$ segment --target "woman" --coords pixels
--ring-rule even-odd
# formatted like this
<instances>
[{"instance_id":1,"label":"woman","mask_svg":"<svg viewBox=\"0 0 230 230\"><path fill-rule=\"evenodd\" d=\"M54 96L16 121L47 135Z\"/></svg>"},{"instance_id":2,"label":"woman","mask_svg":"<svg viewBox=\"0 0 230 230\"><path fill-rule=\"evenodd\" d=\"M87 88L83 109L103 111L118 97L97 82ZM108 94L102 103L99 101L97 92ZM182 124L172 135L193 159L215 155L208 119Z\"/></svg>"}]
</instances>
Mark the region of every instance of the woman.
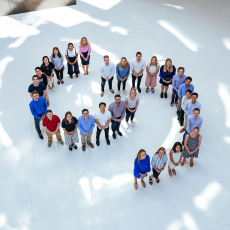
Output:
<instances>
[{"instance_id":1,"label":"woman","mask_svg":"<svg viewBox=\"0 0 230 230\"><path fill-rule=\"evenodd\" d=\"M194 163L193 164L193 159L194 157L198 158L199 150L199 148L201 144L202 137L199 133L199 127L195 127L192 132L192 133L186 135L184 143L184 146L183 159L181 163L181 166L183 166L186 160L186 158L190 158L190 167L193 167Z\"/></svg>"},{"instance_id":2,"label":"woman","mask_svg":"<svg viewBox=\"0 0 230 230\"><path fill-rule=\"evenodd\" d=\"M160 67L160 79L159 83L161 84L161 94L160 96L162 99L164 95L165 97L166 99L167 97L167 91L170 84L172 84L172 79L176 72L176 69L174 65L172 65L172 60L169 58L167 58L164 65ZM165 89L165 94L164 92Z\"/></svg>"},{"instance_id":3,"label":"woman","mask_svg":"<svg viewBox=\"0 0 230 230\"><path fill-rule=\"evenodd\" d=\"M174 176L175 175L176 175L175 167L179 165L181 162L183 154L182 147L181 143L180 142L176 142L173 147L169 154L169 158L168 171L170 177L172 177L172 172Z\"/></svg>"},{"instance_id":4,"label":"woman","mask_svg":"<svg viewBox=\"0 0 230 230\"><path fill-rule=\"evenodd\" d=\"M153 174L149 177L149 184L152 185L153 183L152 178L156 178L155 179L158 184L160 181L158 177L159 177L160 173L164 170L168 160L168 158L166 154L166 151L164 147L160 147L162 148L159 148L153 157L151 162Z\"/></svg>"},{"instance_id":5,"label":"woman","mask_svg":"<svg viewBox=\"0 0 230 230\"><path fill-rule=\"evenodd\" d=\"M147 94L149 91L149 87L151 87L151 90L153 94L154 92L154 88L156 87L157 83L157 75L159 71L160 67L160 66L157 61L157 57L155 56L154 55L151 59L149 64L147 64L146 69L146 79L145 84L147 88L146 89Z\"/></svg>"},{"instance_id":6,"label":"woman","mask_svg":"<svg viewBox=\"0 0 230 230\"><path fill-rule=\"evenodd\" d=\"M127 95L125 99L126 111L126 127L128 130L129 126L128 122L130 117L131 117L131 124L133 128L134 126L134 124L133 119L135 114L135 110L136 111L139 104L139 96L137 96L137 92L135 88L131 88L129 95Z\"/></svg>"},{"instance_id":7,"label":"woman","mask_svg":"<svg viewBox=\"0 0 230 230\"><path fill-rule=\"evenodd\" d=\"M137 156L134 162L134 187L137 191L138 186L137 181L137 179L141 179L141 180L142 185L145 189L146 185L144 181L144 178L147 177L147 173L151 171L150 164L150 159L149 155L147 155L145 150L143 149L141 149L137 154Z\"/></svg>"},{"instance_id":8,"label":"woman","mask_svg":"<svg viewBox=\"0 0 230 230\"><path fill-rule=\"evenodd\" d=\"M86 37L82 37L79 43L79 50L82 66L84 74L85 75L87 74L88 76L88 70L90 57L91 49L90 43L88 41ZM86 69L85 71L85 67L86 65Z\"/></svg>"},{"instance_id":9,"label":"woman","mask_svg":"<svg viewBox=\"0 0 230 230\"><path fill-rule=\"evenodd\" d=\"M71 151L73 146L76 150L78 145L74 144L79 142L77 130L78 125L78 121L77 118L73 117L71 112L69 110L67 113L66 111L65 117L62 122L62 127L64 131L65 144L69 146L69 150Z\"/></svg>"},{"instance_id":10,"label":"woman","mask_svg":"<svg viewBox=\"0 0 230 230\"><path fill-rule=\"evenodd\" d=\"M65 53L66 58L67 62L68 70L68 74L69 74L71 79L73 79L73 75L74 73L76 74L76 78L78 78L79 72L80 74L78 63L78 53L76 49L76 47L75 49L72 43L69 43Z\"/></svg>"},{"instance_id":11,"label":"woman","mask_svg":"<svg viewBox=\"0 0 230 230\"><path fill-rule=\"evenodd\" d=\"M53 63L55 67L54 66L54 70L56 74L58 81L58 85L63 84L64 84L63 77L64 63L64 59L63 55L62 55L57 47L54 47L52 53L52 55L50 57L51 62Z\"/></svg>"},{"instance_id":12,"label":"woman","mask_svg":"<svg viewBox=\"0 0 230 230\"><path fill-rule=\"evenodd\" d=\"M118 90L117 94L120 94L120 88L122 82L123 84L123 92L126 96L127 92L125 89L127 80L130 73L130 65L125 57L122 57L120 61L121 62L117 64L116 69L118 84Z\"/></svg>"},{"instance_id":13,"label":"woman","mask_svg":"<svg viewBox=\"0 0 230 230\"><path fill-rule=\"evenodd\" d=\"M46 90L50 92L51 92L51 88L54 92L55 91L54 84L54 77L53 79L54 73L53 75L54 69L54 65L51 61L50 63L48 56L44 56L42 60L43 60L43 65L42 63L41 67L43 74L45 74L48 80L48 84L47 85L49 89L50 90Z\"/></svg>"}]
</instances>

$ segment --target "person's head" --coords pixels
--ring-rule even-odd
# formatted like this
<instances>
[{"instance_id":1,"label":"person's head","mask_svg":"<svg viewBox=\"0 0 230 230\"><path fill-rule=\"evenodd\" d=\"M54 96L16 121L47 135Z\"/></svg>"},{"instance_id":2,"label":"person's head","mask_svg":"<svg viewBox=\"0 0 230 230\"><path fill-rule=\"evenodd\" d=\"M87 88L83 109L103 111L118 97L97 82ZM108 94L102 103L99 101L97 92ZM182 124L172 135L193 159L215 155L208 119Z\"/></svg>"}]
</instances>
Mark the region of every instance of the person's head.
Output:
<instances>
[{"instance_id":1,"label":"person's head","mask_svg":"<svg viewBox=\"0 0 230 230\"><path fill-rule=\"evenodd\" d=\"M195 103L198 97L198 93L194 93L196 92L192 93L191 98L193 103Z\"/></svg>"},{"instance_id":2,"label":"person's head","mask_svg":"<svg viewBox=\"0 0 230 230\"><path fill-rule=\"evenodd\" d=\"M67 113L66 111L65 118L64 119L66 124L73 123L74 123L74 120L71 112L69 110Z\"/></svg>"},{"instance_id":3,"label":"person's head","mask_svg":"<svg viewBox=\"0 0 230 230\"><path fill-rule=\"evenodd\" d=\"M146 151L144 149L140 149L138 153L137 152L138 162L139 164L139 160L144 160L146 157Z\"/></svg>"},{"instance_id":4,"label":"person's head","mask_svg":"<svg viewBox=\"0 0 230 230\"><path fill-rule=\"evenodd\" d=\"M177 71L179 76L182 77L182 75L183 75L185 71L184 67L179 67Z\"/></svg>"},{"instance_id":5,"label":"person's head","mask_svg":"<svg viewBox=\"0 0 230 230\"><path fill-rule=\"evenodd\" d=\"M103 58L106 65L110 64L109 63L109 56L107 55L106 54Z\"/></svg>"},{"instance_id":6,"label":"person's head","mask_svg":"<svg viewBox=\"0 0 230 230\"><path fill-rule=\"evenodd\" d=\"M200 114L200 109L199 108L195 108L193 111L194 118L197 119Z\"/></svg>"},{"instance_id":7,"label":"person's head","mask_svg":"<svg viewBox=\"0 0 230 230\"><path fill-rule=\"evenodd\" d=\"M125 67L128 71L129 68L127 59L124 57L122 57L120 61L119 66L120 68Z\"/></svg>"},{"instance_id":8,"label":"person's head","mask_svg":"<svg viewBox=\"0 0 230 230\"><path fill-rule=\"evenodd\" d=\"M116 94L115 97L115 102L118 106L119 105L121 100L121 96L118 94Z\"/></svg>"},{"instance_id":9,"label":"person's head","mask_svg":"<svg viewBox=\"0 0 230 230\"><path fill-rule=\"evenodd\" d=\"M195 127L192 131L192 134L196 137L199 133L200 130L199 127Z\"/></svg>"},{"instance_id":10,"label":"person's head","mask_svg":"<svg viewBox=\"0 0 230 230\"><path fill-rule=\"evenodd\" d=\"M142 53L138 51L136 54L136 60L139 62L140 61L142 57Z\"/></svg>"},{"instance_id":11,"label":"person's head","mask_svg":"<svg viewBox=\"0 0 230 230\"><path fill-rule=\"evenodd\" d=\"M82 37L79 43L80 48L81 47L90 45L89 44L88 41L86 37Z\"/></svg>"},{"instance_id":12,"label":"person's head","mask_svg":"<svg viewBox=\"0 0 230 230\"><path fill-rule=\"evenodd\" d=\"M68 45L68 49L71 51L72 51L74 47L73 43L69 43Z\"/></svg>"},{"instance_id":13,"label":"person's head","mask_svg":"<svg viewBox=\"0 0 230 230\"><path fill-rule=\"evenodd\" d=\"M53 114L52 110L47 110L46 115L46 117L50 120L52 120Z\"/></svg>"},{"instance_id":14,"label":"person's head","mask_svg":"<svg viewBox=\"0 0 230 230\"><path fill-rule=\"evenodd\" d=\"M41 76L42 75L42 71L40 67L36 67L35 70L35 72L37 76Z\"/></svg>"},{"instance_id":15,"label":"person's head","mask_svg":"<svg viewBox=\"0 0 230 230\"><path fill-rule=\"evenodd\" d=\"M157 62L157 57L155 56L153 56L150 61L150 67L152 65L153 66L157 66L158 60Z\"/></svg>"},{"instance_id":16,"label":"person's head","mask_svg":"<svg viewBox=\"0 0 230 230\"><path fill-rule=\"evenodd\" d=\"M182 150L182 144L180 142L176 142L173 146L172 150L173 150L174 153L181 152Z\"/></svg>"},{"instance_id":17,"label":"person's head","mask_svg":"<svg viewBox=\"0 0 230 230\"><path fill-rule=\"evenodd\" d=\"M189 88L186 92L186 97L187 99L191 99L192 92Z\"/></svg>"},{"instance_id":18,"label":"person's head","mask_svg":"<svg viewBox=\"0 0 230 230\"><path fill-rule=\"evenodd\" d=\"M104 112L106 107L106 103L102 102L99 104L99 108L101 112Z\"/></svg>"},{"instance_id":19,"label":"person's head","mask_svg":"<svg viewBox=\"0 0 230 230\"><path fill-rule=\"evenodd\" d=\"M59 47L54 47L52 52L52 56L54 59L56 54L59 58L61 58L61 54L58 48Z\"/></svg>"},{"instance_id":20,"label":"person's head","mask_svg":"<svg viewBox=\"0 0 230 230\"><path fill-rule=\"evenodd\" d=\"M88 119L89 112L88 109L83 109L82 112L83 117L86 119Z\"/></svg>"},{"instance_id":21,"label":"person's head","mask_svg":"<svg viewBox=\"0 0 230 230\"><path fill-rule=\"evenodd\" d=\"M48 56L44 56L42 59L43 63L43 65L48 64L49 64L49 57Z\"/></svg>"},{"instance_id":22,"label":"person's head","mask_svg":"<svg viewBox=\"0 0 230 230\"><path fill-rule=\"evenodd\" d=\"M137 92L135 88L131 88L129 95L135 97L137 94Z\"/></svg>"},{"instance_id":23,"label":"person's head","mask_svg":"<svg viewBox=\"0 0 230 230\"><path fill-rule=\"evenodd\" d=\"M192 81L192 79L189 75L185 80L185 85L188 86L189 86Z\"/></svg>"},{"instance_id":24,"label":"person's head","mask_svg":"<svg viewBox=\"0 0 230 230\"><path fill-rule=\"evenodd\" d=\"M172 60L169 58L168 57L165 61L164 68L164 72L170 71L168 72L173 72Z\"/></svg>"},{"instance_id":25,"label":"person's head","mask_svg":"<svg viewBox=\"0 0 230 230\"><path fill-rule=\"evenodd\" d=\"M37 75L33 75L32 80L34 85L35 83L35 85L39 84L39 79Z\"/></svg>"},{"instance_id":26,"label":"person's head","mask_svg":"<svg viewBox=\"0 0 230 230\"><path fill-rule=\"evenodd\" d=\"M158 155L160 158L167 153L166 152L166 151L164 147L160 147L162 148L159 148L155 154L155 155L159 154Z\"/></svg>"},{"instance_id":27,"label":"person's head","mask_svg":"<svg viewBox=\"0 0 230 230\"><path fill-rule=\"evenodd\" d=\"M38 101L39 97L39 94L37 90L33 90L35 91L32 91L32 98L36 101Z\"/></svg>"}]
</instances>

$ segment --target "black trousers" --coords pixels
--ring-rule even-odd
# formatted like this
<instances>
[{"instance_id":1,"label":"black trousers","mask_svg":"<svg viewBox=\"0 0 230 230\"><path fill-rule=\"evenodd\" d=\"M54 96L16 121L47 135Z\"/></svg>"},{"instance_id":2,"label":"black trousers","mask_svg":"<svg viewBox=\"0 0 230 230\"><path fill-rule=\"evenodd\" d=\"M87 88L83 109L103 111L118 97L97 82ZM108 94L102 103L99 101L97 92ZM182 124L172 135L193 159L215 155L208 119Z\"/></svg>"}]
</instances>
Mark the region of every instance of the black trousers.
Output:
<instances>
[{"instance_id":1,"label":"black trousers","mask_svg":"<svg viewBox=\"0 0 230 230\"><path fill-rule=\"evenodd\" d=\"M137 111L132 112L134 113L130 112L126 107L126 121L127 123L129 119L131 116L131 120L132 122L135 115L135 112ZM129 109L133 110L136 108L131 108Z\"/></svg>"},{"instance_id":2,"label":"black trousers","mask_svg":"<svg viewBox=\"0 0 230 230\"><path fill-rule=\"evenodd\" d=\"M102 130L97 127L96 138L98 141L100 139L100 135ZM109 125L104 131L105 134L105 138L108 139L109 139Z\"/></svg>"},{"instance_id":3,"label":"black trousers","mask_svg":"<svg viewBox=\"0 0 230 230\"><path fill-rule=\"evenodd\" d=\"M123 90L125 90L127 78L126 80L122 82L122 81L118 81L118 88L119 92L120 90L121 83L123 83Z\"/></svg>"},{"instance_id":4,"label":"black trousers","mask_svg":"<svg viewBox=\"0 0 230 230\"><path fill-rule=\"evenodd\" d=\"M58 80L62 80L63 78L63 73L64 67L63 65L62 69L58 70L54 69L56 75Z\"/></svg>"},{"instance_id":5,"label":"black trousers","mask_svg":"<svg viewBox=\"0 0 230 230\"><path fill-rule=\"evenodd\" d=\"M38 134L39 136L41 134L40 123L41 119L38 119L34 117L35 127Z\"/></svg>"},{"instance_id":6,"label":"black trousers","mask_svg":"<svg viewBox=\"0 0 230 230\"><path fill-rule=\"evenodd\" d=\"M182 109L180 109L180 112L178 116L178 120L180 124L180 126L183 126L184 120L184 110Z\"/></svg>"},{"instance_id":7,"label":"black trousers","mask_svg":"<svg viewBox=\"0 0 230 230\"><path fill-rule=\"evenodd\" d=\"M135 82L137 78L137 88L139 88L141 83L141 80L143 76L143 73L141 76L137 77L132 74L132 85L133 89L135 86Z\"/></svg>"},{"instance_id":8,"label":"black trousers","mask_svg":"<svg viewBox=\"0 0 230 230\"><path fill-rule=\"evenodd\" d=\"M154 178L158 179L158 176L161 174L159 173L153 168L152 169Z\"/></svg>"},{"instance_id":9,"label":"black trousers","mask_svg":"<svg viewBox=\"0 0 230 230\"><path fill-rule=\"evenodd\" d=\"M105 82L106 84L106 78L105 80L102 76L101 78L102 82L101 83L101 91L104 92ZM112 89L112 85L113 77L112 78L108 80L109 88L110 89Z\"/></svg>"}]
</instances>

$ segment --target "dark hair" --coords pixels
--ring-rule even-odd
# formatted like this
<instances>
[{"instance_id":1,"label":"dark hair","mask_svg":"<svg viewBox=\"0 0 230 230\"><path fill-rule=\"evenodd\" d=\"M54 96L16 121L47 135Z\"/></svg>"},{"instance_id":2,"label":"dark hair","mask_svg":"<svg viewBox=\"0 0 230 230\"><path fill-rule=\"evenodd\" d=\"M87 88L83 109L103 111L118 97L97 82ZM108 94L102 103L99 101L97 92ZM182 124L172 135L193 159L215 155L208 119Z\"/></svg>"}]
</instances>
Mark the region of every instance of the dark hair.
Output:
<instances>
[{"instance_id":1,"label":"dark hair","mask_svg":"<svg viewBox=\"0 0 230 230\"><path fill-rule=\"evenodd\" d=\"M122 97L118 94L117 93L114 97L114 98L119 97L120 98Z\"/></svg>"},{"instance_id":2,"label":"dark hair","mask_svg":"<svg viewBox=\"0 0 230 230\"><path fill-rule=\"evenodd\" d=\"M69 111L67 112L66 112L64 120L66 125L70 124L69 123L69 121L67 119L67 115L71 115L72 116L71 123L74 123L74 119L71 112Z\"/></svg>"},{"instance_id":3,"label":"dark hair","mask_svg":"<svg viewBox=\"0 0 230 230\"><path fill-rule=\"evenodd\" d=\"M196 108L192 111L194 112L195 111L199 111L200 113L200 109L198 108Z\"/></svg>"},{"instance_id":4,"label":"dark hair","mask_svg":"<svg viewBox=\"0 0 230 230\"><path fill-rule=\"evenodd\" d=\"M192 91L189 89L185 91L187 92L185 93L190 92L188 93L192 94Z\"/></svg>"},{"instance_id":5,"label":"dark hair","mask_svg":"<svg viewBox=\"0 0 230 230\"><path fill-rule=\"evenodd\" d=\"M107 55L106 54L103 58L103 59L108 58L110 57Z\"/></svg>"},{"instance_id":6,"label":"dark hair","mask_svg":"<svg viewBox=\"0 0 230 230\"><path fill-rule=\"evenodd\" d=\"M58 57L61 58L61 54L58 48L59 47L54 47L52 53L52 57L55 58L54 50L57 50L58 52Z\"/></svg>"},{"instance_id":7,"label":"dark hair","mask_svg":"<svg viewBox=\"0 0 230 230\"><path fill-rule=\"evenodd\" d=\"M180 67L176 70L179 71L181 68L185 73L185 71L184 67Z\"/></svg>"},{"instance_id":8,"label":"dark hair","mask_svg":"<svg viewBox=\"0 0 230 230\"><path fill-rule=\"evenodd\" d=\"M32 95L37 94L39 94L37 90L33 90L35 91L32 91Z\"/></svg>"},{"instance_id":9,"label":"dark hair","mask_svg":"<svg viewBox=\"0 0 230 230\"><path fill-rule=\"evenodd\" d=\"M67 50L71 44L73 47L74 49L74 47L73 43L68 43L68 45Z\"/></svg>"},{"instance_id":10,"label":"dark hair","mask_svg":"<svg viewBox=\"0 0 230 230\"><path fill-rule=\"evenodd\" d=\"M106 103L102 102L99 104L99 109L101 105L104 105L106 108Z\"/></svg>"},{"instance_id":11,"label":"dark hair","mask_svg":"<svg viewBox=\"0 0 230 230\"><path fill-rule=\"evenodd\" d=\"M180 151L182 151L182 144L180 142L176 142L173 146L172 149L175 154L176 152L176 147L179 145L181 149Z\"/></svg>"},{"instance_id":12,"label":"dark hair","mask_svg":"<svg viewBox=\"0 0 230 230\"><path fill-rule=\"evenodd\" d=\"M50 109L46 111L46 114L51 113L53 113L52 110L50 110Z\"/></svg>"},{"instance_id":13,"label":"dark hair","mask_svg":"<svg viewBox=\"0 0 230 230\"><path fill-rule=\"evenodd\" d=\"M192 96L195 95L196 95L198 99L198 93L194 92L193 91Z\"/></svg>"},{"instance_id":14,"label":"dark hair","mask_svg":"<svg viewBox=\"0 0 230 230\"><path fill-rule=\"evenodd\" d=\"M41 71L43 70L39 67L37 67L36 66L35 71L38 69Z\"/></svg>"},{"instance_id":15,"label":"dark hair","mask_svg":"<svg viewBox=\"0 0 230 230\"><path fill-rule=\"evenodd\" d=\"M138 51L136 54L136 57L139 53L142 57L142 53Z\"/></svg>"},{"instance_id":16,"label":"dark hair","mask_svg":"<svg viewBox=\"0 0 230 230\"><path fill-rule=\"evenodd\" d=\"M89 113L88 109L83 109L82 112L82 114L86 111Z\"/></svg>"},{"instance_id":17,"label":"dark hair","mask_svg":"<svg viewBox=\"0 0 230 230\"><path fill-rule=\"evenodd\" d=\"M48 63L49 61L50 63L49 58L48 56L44 56L42 59L43 63L42 64L43 67L45 67L44 59L47 58L48 59Z\"/></svg>"},{"instance_id":18,"label":"dark hair","mask_svg":"<svg viewBox=\"0 0 230 230\"><path fill-rule=\"evenodd\" d=\"M32 81L35 77L39 79L37 75L33 75L32 79Z\"/></svg>"},{"instance_id":19,"label":"dark hair","mask_svg":"<svg viewBox=\"0 0 230 230\"><path fill-rule=\"evenodd\" d=\"M190 82L192 82L192 78L189 76L184 80L187 81L185 80L190 80Z\"/></svg>"}]
</instances>

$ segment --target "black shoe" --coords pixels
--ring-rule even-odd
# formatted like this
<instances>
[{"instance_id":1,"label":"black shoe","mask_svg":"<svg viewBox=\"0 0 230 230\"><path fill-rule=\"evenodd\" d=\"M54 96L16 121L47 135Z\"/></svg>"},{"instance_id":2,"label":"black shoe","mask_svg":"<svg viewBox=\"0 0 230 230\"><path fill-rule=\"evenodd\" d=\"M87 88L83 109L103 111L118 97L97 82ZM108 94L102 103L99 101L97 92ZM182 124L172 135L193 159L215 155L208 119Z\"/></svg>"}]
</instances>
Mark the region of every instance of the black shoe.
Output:
<instances>
[{"instance_id":1,"label":"black shoe","mask_svg":"<svg viewBox=\"0 0 230 230\"><path fill-rule=\"evenodd\" d=\"M146 93L150 92L149 91L149 88L146 88Z\"/></svg>"},{"instance_id":2,"label":"black shoe","mask_svg":"<svg viewBox=\"0 0 230 230\"><path fill-rule=\"evenodd\" d=\"M160 97L163 98L163 93L162 94L161 92Z\"/></svg>"},{"instance_id":3,"label":"black shoe","mask_svg":"<svg viewBox=\"0 0 230 230\"><path fill-rule=\"evenodd\" d=\"M39 137L40 139L44 139L42 134L40 134Z\"/></svg>"},{"instance_id":4,"label":"black shoe","mask_svg":"<svg viewBox=\"0 0 230 230\"><path fill-rule=\"evenodd\" d=\"M108 139L106 139L107 144L110 145L110 140Z\"/></svg>"},{"instance_id":5,"label":"black shoe","mask_svg":"<svg viewBox=\"0 0 230 230\"><path fill-rule=\"evenodd\" d=\"M112 136L115 140L116 138L116 134L114 132Z\"/></svg>"},{"instance_id":6,"label":"black shoe","mask_svg":"<svg viewBox=\"0 0 230 230\"><path fill-rule=\"evenodd\" d=\"M118 130L117 132L119 136L122 136L122 133Z\"/></svg>"},{"instance_id":7,"label":"black shoe","mask_svg":"<svg viewBox=\"0 0 230 230\"><path fill-rule=\"evenodd\" d=\"M100 144L99 139L96 140L96 145L99 146Z\"/></svg>"},{"instance_id":8,"label":"black shoe","mask_svg":"<svg viewBox=\"0 0 230 230\"><path fill-rule=\"evenodd\" d=\"M138 92L141 93L141 91L140 87L137 87Z\"/></svg>"},{"instance_id":9,"label":"black shoe","mask_svg":"<svg viewBox=\"0 0 230 230\"><path fill-rule=\"evenodd\" d=\"M72 145L70 145L69 148L70 151L72 151Z\"/></svg>"},{"instance_id":10,"label":"black shoe","mask_svg":"<svg viewBox=\"0 0 230 230\"><path fill-rule=\"evenodd\" d=\"M164 96L165 96L166 99L167 97L167 93L166 92Z\"/></svg>"},{"instance_id":11,"label":"black shoe","mask_svg":"<svg viewBox=\"0 0 230 230\"><path fill-rule=\"evenodd\" d=\"M77 145L75 144L72 145L74 149L77 149Z\"/></svg>"}]
</instances>

